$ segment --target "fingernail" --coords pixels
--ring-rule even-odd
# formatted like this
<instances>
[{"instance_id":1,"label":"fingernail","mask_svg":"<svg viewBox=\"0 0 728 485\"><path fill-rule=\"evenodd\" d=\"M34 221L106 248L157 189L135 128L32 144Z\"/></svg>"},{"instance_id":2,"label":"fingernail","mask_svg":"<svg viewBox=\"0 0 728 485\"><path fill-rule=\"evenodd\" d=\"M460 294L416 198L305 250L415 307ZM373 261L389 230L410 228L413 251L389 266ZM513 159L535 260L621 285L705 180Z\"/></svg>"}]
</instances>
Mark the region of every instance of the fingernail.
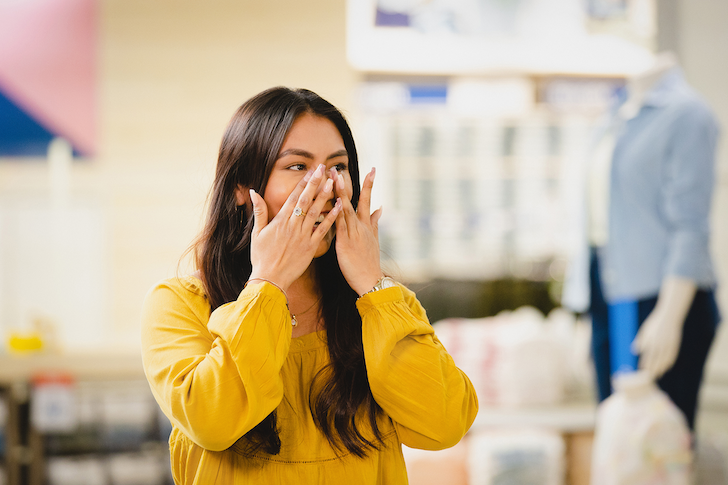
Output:
<instances>
[{"instance_id":1,"label":"fingernail","mask_svg":"<svg viewBox=\"0 0 728 485\"><path fill-rule=\"evenodd\" d=\"M308 182L308 180L310 180L313 174L313 171L309 170L304 177L304 181Z\"/></svg>"},{"instance_id":2,"label":"fingernail","mask_svg":"<svg viewBox=\"0 0 728 485\"><path fill-rule=\"evenodd\" d=\"M339 173L337 178L338 184L338 188L342 191L345 187L343 176L340 174Z\"/></svg>"},{"instance_id":3,"label":"fingernail","mask_svg":"<svg viewBox=\"0 0 728 485\"><path fill-rule=\"evenodd\" d=\"M341 198L337 198L337 200L335 206L336 207L340 209L342 206Z\"/></svg>"},{"instance_id":4,"label":"fingernail","mask_svg":"<svg viewBox=\"0 0 728 485\"><path fill-rule=\"evenodd\" d=\"M327 179L323 190L327 193L331 192L333 188L333 180L331 179Z\"/></svg>"},{"instance_id":5,"label":"fingernail","mask_svg":"<svg viewBox=\"0 0 728 485\"><path fill-rule=\"evenodd\" d=\"M254 189L250 188L252 189L249 189L250 199L251 197L251 202L254 203L254 194L256 193Z\"/></svg>"},{"instance_id":6,"label":"fingernail","mask_svg":"<svg viewBox=\"0 0 728 485\"><path fill-rule=\"evenodd\" d=\"M316 176L320 176L323 175L325 167L323 164L321 164L317 167L316 172Z\"/></svg>"}]
</instances>

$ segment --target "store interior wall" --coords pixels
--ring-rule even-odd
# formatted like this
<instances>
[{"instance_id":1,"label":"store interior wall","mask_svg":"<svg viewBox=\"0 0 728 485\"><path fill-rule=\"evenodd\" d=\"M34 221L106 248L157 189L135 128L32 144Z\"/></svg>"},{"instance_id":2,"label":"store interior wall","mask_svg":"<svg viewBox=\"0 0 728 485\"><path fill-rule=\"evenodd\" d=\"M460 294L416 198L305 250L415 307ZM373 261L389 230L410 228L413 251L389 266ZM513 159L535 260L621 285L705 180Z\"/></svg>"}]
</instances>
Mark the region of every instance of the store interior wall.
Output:
<instances>
[{"instance_id":1,"label":"store interior wall","mask_svg":"<svg viewBox=\"0 0 728 485\"><path fill-rule=\"evenodd\" d=\"M671 10L670 17L676 32L671 38L688 80L706 99L718 117L723 132L718 149L716 173L716 183L712 219L712 247L719 279L718 300L724 321L720 327L709 358L706 371L706 381L701 394L701 412L698 423L698 429L708 432L718 429L728 433L728 420L725 416L727 408L725 390L728 385L728 333L725 322L728 311L728 201L728 93L728 64L722 61L728 57L728 31L725 27L725 21L728 17L728 3L705 0L661 0L660 5Z\"/></svg>"}]
</instances>

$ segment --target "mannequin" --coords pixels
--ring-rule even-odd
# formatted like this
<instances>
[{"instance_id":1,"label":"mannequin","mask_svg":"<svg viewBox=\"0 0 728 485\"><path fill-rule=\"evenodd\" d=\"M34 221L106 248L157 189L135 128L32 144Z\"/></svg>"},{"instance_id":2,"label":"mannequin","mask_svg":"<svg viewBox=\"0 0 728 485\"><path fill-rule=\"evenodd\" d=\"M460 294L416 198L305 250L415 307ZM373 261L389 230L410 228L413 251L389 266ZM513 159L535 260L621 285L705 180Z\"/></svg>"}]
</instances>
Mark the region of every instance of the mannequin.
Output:
<instances>
[{"instance_id":1,"label":"mannequin","mask_svg":"<svg viewBox=\"0 0 728 485\"><path fill-rule=\"evenodd\" d=\"M616 107L596 146L589 179L589 242L592 249L590 307L593 326L593 347L601 400L611 394L611 376L615 371L614 361L619 345L638 356L638 367L652 376L684 413L691 429L694 425L697 396L704 365L719 319L713 293L716 283L709 254L709 216L718 128L714 117L705 103L684 81L675 56L669 52L657 56L653 66L629 78L625 89L626 99ZM626 326L629 339L615 337L614 328L626 320L634 320L633 327Z\"/></svg>"},{"instance_id":2,"label":"mannequin","mask_svg":"<svg viewBox=\"0 0 728 485\"><path fill-rule=\"evenodd\" d=\"M697 287L694 281L688 278L668 275L663 280L655 308L642 325L632 345L632 353L640 355L639 367L656 379L660 377L674 365L680 345L684 321L694 297ZM655 64L650 68L629 78L627 86L628 97L618 110L622 119L632 119L638 114L646 95L667 72L677 66L677 58L670 52L665 52L657 56Z\"/></svg>"},{"instance_id":3,"label":"mannequin","mask_svg":"<svg viewBox=\"0 0 728 485\"><path fill-rule=\"evenodd\" d=\"M652 65L648 68L642 71L637 72L628 78L626 87L627 99L618 107L619 115L624 119L631 119L638 115L646 96L662 77L670 70L678 66L677 57L671 52L667 51L657 55Z\"/></svg>"}]
</instances>

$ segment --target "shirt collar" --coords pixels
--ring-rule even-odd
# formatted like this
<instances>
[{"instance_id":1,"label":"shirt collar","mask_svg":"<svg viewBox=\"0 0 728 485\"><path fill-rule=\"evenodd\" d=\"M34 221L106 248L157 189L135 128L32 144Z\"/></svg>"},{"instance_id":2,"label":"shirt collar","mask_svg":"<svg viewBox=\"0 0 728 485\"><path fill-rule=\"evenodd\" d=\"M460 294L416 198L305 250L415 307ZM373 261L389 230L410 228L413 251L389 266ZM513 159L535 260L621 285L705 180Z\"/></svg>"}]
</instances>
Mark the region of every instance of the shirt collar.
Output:
<instances>
[{"instance_id":1,"label":"shirt collar","mask_svg":"<svg viewBox=\"0 0 728 485\"><path fill-rule=\"evenodd\" d=\"M643 101L643 106L660 107L667 105L674 95L676 91L682 90L687 85L681 68L675 65L665 73L656 83L653 87L646 95Z\"/></svg>"},{"instance_id":2,"label":"shirt collar","mask_svg":"<svg viewBox=\"0 0 728 485\"><path fill-rule=\"evenodd\" d=\"M674 98L676 93L689 88L683 74L682 69L678 66L674 66L666 71L657 81L644 97L638 110L631 116L626 117L619 112L622 106L627 100L627 93L626 86L620 87L615 93L614 100L610 112L610 117L613 123L619 123L638 116L642 107L652 107L659 108L668 105Z\"/></svg>"}]
</instances>

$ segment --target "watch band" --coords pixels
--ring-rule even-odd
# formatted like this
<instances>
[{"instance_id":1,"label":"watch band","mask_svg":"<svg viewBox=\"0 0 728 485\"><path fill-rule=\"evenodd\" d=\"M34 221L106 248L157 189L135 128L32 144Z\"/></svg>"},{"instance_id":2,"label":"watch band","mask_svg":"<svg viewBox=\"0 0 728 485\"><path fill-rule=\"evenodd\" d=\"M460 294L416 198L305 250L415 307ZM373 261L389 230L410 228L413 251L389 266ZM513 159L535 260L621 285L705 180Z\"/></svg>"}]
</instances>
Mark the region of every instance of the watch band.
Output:
<instances>
[{"instance_id":1,"label":"watch band","mask_svg":"<svg viewBox=\"0 0 728 485\"><path fill-rule=\"evenodd\" d=\"M360 298L366 295L383 289L390 288L396 286L396 282L390 277L384 276L378 280L374 287L360 296Z\"/></svg>"}]
</instances>

